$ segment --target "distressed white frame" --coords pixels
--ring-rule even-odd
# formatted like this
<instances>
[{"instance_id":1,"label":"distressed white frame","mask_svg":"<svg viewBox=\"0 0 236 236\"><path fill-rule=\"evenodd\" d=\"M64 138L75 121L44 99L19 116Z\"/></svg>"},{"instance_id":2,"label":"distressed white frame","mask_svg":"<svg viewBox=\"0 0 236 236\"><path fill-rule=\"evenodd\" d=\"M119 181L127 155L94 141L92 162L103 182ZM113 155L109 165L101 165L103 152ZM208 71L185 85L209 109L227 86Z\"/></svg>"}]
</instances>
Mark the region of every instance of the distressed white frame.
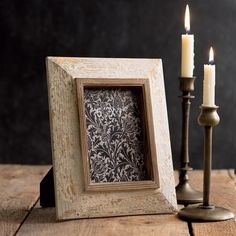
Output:
<instances>
[{"instance_id":1,"label":"distressed white frame","mask_svg":"<svg viewBox=\"0 0 236 236\"><path fill-rule=\"evenodd\" d=\"M129 215L171 213L177 211L177 207L175 191L175 185L171 152L167 112L162 64L161 59L125 59L103 58L81 58L47 57L47 72L48 84L51 137L53 160L56 207L57 219L65 219ZM157 156L157 163L160 187L155 189L135 190L103 192L86 192L84 188L84 180L82 159L81 154L78 109L77 105L76 82L77 78L130 79L130 78L139 79L148 78L150 85L152 113L153 120L155 141Z\"/></svg>"}]
</instances>

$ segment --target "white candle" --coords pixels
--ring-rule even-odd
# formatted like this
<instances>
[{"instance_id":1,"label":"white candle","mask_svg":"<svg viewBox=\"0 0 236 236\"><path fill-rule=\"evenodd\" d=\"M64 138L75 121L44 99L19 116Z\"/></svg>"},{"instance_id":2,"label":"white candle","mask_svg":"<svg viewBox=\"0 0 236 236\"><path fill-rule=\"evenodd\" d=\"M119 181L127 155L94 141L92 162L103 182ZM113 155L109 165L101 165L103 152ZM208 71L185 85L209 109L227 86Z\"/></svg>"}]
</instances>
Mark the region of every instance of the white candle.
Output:
<instances>
[{"instance_id":1,"label":"white candle","mask_svg":"<svg viewBox=\"0 0 236 236\"><path fill-rule=\"evenodd\" d=\"M193 76L194 64L194 35L192 35L188 34L190 30L190 18L189 7L190 6L186 5L185 18L185 24L186 34L184 35L182 35L182 52L181 71L181 76L184 77L191 77Z\"/></svg>"},{"instance_id":2,"label":"white candle","mask_svg":"<svg viewBox=\"0 0 236 236\"><path fill-rule=\"evenodd\" d=\"M204 72L203 91L203 105L206 106L215 106L215 65L213 65L214 61L214 53L212 47L210 48L209 59L209 63L208 65L204 65Z\"/></svg>"}]
</instances>

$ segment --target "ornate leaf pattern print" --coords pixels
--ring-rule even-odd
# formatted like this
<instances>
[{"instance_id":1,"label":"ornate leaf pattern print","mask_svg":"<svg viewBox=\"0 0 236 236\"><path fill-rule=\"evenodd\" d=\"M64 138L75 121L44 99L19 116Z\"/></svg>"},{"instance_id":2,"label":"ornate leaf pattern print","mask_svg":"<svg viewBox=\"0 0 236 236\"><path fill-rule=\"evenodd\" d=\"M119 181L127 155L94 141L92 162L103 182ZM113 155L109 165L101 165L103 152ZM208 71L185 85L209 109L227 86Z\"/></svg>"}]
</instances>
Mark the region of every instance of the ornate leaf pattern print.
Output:
<instances>
[{"instance_id":1,"label":"ornate leaf pattern print","mask_svg":"<svg viewBox=\"0 0 236 236\"><path fill-rule=\"evenodd\" d=\"M116 88L103 89L87 88L84 91L86 126L87 130L88 148L88 153L90 168L91 181L95 183L104 182L133 181L138 181L146 179L146 174L144 158L144 152L142 124L139 103L138 103L141 90L137 88L126 89Z\"/></svg>"}]
</instances>

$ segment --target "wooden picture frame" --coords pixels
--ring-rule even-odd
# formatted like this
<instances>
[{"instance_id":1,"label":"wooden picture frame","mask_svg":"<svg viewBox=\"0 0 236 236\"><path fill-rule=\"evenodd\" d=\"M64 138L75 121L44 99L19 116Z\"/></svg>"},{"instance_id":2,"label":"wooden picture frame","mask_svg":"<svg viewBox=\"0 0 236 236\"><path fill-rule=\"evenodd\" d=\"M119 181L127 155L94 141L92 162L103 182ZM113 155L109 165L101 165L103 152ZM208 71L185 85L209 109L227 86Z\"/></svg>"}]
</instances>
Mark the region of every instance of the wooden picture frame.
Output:
<instances>
[{"instance_id":1,"label":"wooden picture frame","mask_svg":"<svg viewBox=\"0 0 236 236\"><path fill-rule=\"evenodd\" d=\"M51 135L56 205L56 213L59 220L65 219L129 215L171 213L177 211L175 188L169 133L162 64L161 59L123 59L101 58L77 58L47 57L47 70ZM149 178L138 181L129 181L105 182L93 183L90 178L87 147L85 119L83 110L85 105L83 92L85 88L100 88L104 91L117 91L122 92L126 91L130 94L142 91L143 102L140 106L145 122L145 134L147 138L147 147L151 154L146 156L148 161L146 166Z\"/></svg>"},{"instance_id":2,"label":"wooden picture frame","mask_svg":"<svg viewBox=\"0 0 236 236\"><path fill-rule=\"evenodd\" d=\"M98 79L77 79L78 108L79 112L81 145L85 186L85 191L110 191L121 190L142 189L151 188L155 189L159 187L159 183L155 144L153 128L153 123L151 107L150 89L149 80L147 79L102 79L96 78ZM135 181L125 181L107 182L92 183L91 180L90 166L88 154L88 146L87 133L85 113L84 98L84 89L86 88L99 89L110 88L112 89L117 88L140 88L141 94L138 94L140 99L142 97L140 102L142 107L143 127L144 132L142 141L144 141L143 145L145 148L144 162L146 171L148 176L147 180ZM129 144L124 143L123 147L124 146ZM132 157L135 158L135 155ZM104 155L105 153L101 153ZM138 169L135 165L136 169Z\"/></svg>"}]
</instances>

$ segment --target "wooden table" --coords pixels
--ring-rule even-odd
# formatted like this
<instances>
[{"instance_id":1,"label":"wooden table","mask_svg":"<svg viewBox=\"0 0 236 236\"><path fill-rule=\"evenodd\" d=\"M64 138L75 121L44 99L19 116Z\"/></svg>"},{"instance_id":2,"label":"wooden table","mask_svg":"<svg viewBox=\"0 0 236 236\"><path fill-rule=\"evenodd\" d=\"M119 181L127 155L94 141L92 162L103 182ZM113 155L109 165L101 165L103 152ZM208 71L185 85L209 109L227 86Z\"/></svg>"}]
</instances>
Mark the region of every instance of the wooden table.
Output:
<instances>
[{"instance_id":1,"label":"wooden table","mask_svg":"<svg viewBox=\"0 0 236 236\"><path fill-rule=\"evenodd\" d=\"M180 220L174 215L153 215L121 217L106 218L100 219L91 219L75 220L60 222L56 222L55 215L55 208L42 209L39 205L39 183L51 166L32 166L10 165L0 165L0 235L60 235L64 236L71 235L78 235L85 236L90 235L95 236L100 235L105 236L109 235L120 236L144 235L147 236L151 235L160 236L195 235L212 236L236 235L236 223L234 220L217 223L194 223L189 225L185 222ZM218 205L228 208L236 214L236 186L234 170L214 170L212 176L212 202ZM193 186L201 191L202 184L202 171L192 171L190 176Z\"/></svg>"}]
</instances>

